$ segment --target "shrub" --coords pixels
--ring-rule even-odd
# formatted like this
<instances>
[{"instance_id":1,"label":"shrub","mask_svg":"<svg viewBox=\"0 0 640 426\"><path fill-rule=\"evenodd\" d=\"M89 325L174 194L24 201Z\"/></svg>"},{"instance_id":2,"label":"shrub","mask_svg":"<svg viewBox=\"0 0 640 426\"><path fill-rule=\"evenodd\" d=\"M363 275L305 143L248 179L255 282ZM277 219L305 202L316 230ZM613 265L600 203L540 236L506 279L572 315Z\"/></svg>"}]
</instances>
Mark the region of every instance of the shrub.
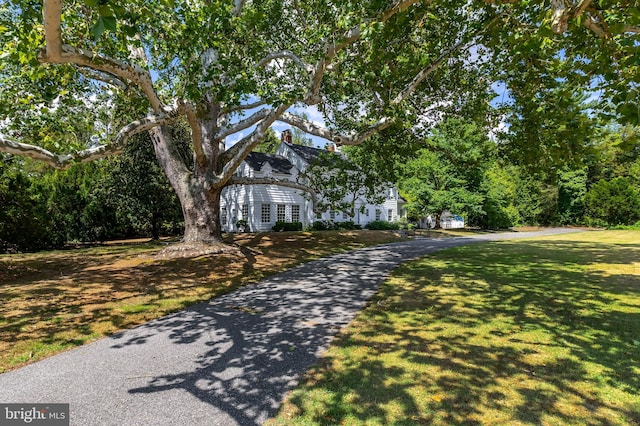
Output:
<instances>
[{"instance_id":1,"label":"shrub","mask_svg":"<svg viewBox=\"0 0 640 426\"><path fill-rule=\"evenodd\" d=\"M284 231L302 231L302 222L288 222L284 224Z\"/></svg>"},{"instance_id":2,"label":"shrub","mask_svg":"<svg viewBox=\"0 0 640 426\"><path fill-rule=\"evenodd\" d=\"M384 221L373 221L366 225L366 228L372 230L399 230L400 228L399 224L397 223L390 222Z\"/></svg>"},{"instance_id":3,"label":"shrub","mask_svg":"<svg viewBox=\"0 0 640 426\"><path fill-rule=\"evenodd\" d=\"M272 228L273 230L278 232L281 231L302 231L302 223L300 222L293 222L277 221L273 227Z\"/></svg>"},{"instance_id":4,"label":"shrub","mask_svg":"<svg viewBox=\"0 0 640 426\"><path fill-rule=\"evenodd\" d=\"M612 227L609 229L622 230L640 230L640 221L639 221L634 224L630 225L620 225Z\"/></svg>"},{"instance_id":5,"label":"shrub","mask_svg":"<svg viewBox=\"0 0 640 426\"><path fill-rule=\"evenodd\" d=\"M337 226L335 222L331 221L320 220L313 223L312 228L312 230L317 231L332 230L336 230Z\"/></svg>"},{"instance_id":6,"label":"shrub","mask_svg":"<svg viewBox=\"0 0 640 426\"><path fill-rule=\"evenodd\" d=\"M353 221L346 221L344 222L340 222L336 223L337 229L346 230L351 230L355 229L356 225Z\"/></svg>"},{"instance_id":7,"label":"shrub","mask_svg":"<svg viewBox=\"0 0 640 426\"><path fill-rule=\"evenodd\" d=\"M594 184L586 195L587 215L592 219L598 219L605 222L610 226L621 225L630 225L640 220L640 193L631 180L624 177L618 177L609 181L601 180Z\"/></svg>"}]
</instances>

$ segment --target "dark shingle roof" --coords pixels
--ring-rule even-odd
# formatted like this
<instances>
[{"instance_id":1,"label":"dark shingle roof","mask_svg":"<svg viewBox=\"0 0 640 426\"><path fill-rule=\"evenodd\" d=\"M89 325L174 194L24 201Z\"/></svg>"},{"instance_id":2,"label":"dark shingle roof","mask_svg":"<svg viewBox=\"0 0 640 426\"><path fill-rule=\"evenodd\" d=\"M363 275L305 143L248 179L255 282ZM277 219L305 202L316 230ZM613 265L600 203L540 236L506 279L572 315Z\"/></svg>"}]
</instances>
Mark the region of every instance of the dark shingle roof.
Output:
<instances>
[{"instance_id":1,"label":"dark shingle roof","mask_svg":"<svg viewBox=\"0 0 640 426\"><path fill-rule=\"evenodd\" d=\"M304 160L308 163L310 163L318 157L320 153L324 152L326 153L327 151L322 149L295 144L291 144L287 143L287 146L291 149Z\"/></svg>"},{"instance_id":2,"label":"dark shingle roof","mask_svg":"<svg viewBox=\"0 0 640 426\"><path fill-rule=\"evenodd\" d=\"M265 163L268 162L275 173L285 174L289 174L293 164L286 158L279 156L257 152L252 152L245 158L245 162L255 171L260 171Z\"/></svg>"}]
</instances>

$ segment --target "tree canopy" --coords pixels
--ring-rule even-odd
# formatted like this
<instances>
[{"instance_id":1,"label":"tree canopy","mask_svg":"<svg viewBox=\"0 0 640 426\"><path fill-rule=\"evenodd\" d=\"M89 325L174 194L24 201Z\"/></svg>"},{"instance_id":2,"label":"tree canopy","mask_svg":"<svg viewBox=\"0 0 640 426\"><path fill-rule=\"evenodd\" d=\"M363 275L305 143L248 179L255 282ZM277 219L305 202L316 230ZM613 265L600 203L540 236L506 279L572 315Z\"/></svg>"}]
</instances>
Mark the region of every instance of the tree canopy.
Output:
<instances>
[{"instance_id":1,"label":"tree canopy","mask_svg":"<svg viewBox=\"0 0 640 426\"><path fill-rule=\"evenodd\" d=\"M168 0L118 2L111 0L18 0L0 5L2 44L0 71L0 150L37 159L59 168L122 152L130 136L149 131L156 157L180 200L185 221L185 241L220 242L219 209L220 193L226 185L238 183L233 171L265 137L267 129L277 120L341 145L358 145L379 132L395 128L424 136L443 113L466 114L470 105L486 104L490 99L490 86L502 80L516 104L525 106L536 93L559 86L580 87L597 97L593 110L633 124L639 121L638 107L640 11L635 1L625 0L480 1L398 0L336 1L300 0L237 0L203 2ZM178 120L188 124L192 156L185 158L168 126ZM326 128L317 125L291 109L314 105L325 115ZM550 108L540 112L547 121L563 111L551 98ZM234 145L225 148L225 142L233 137ZM302 187L293 182L278 182L283 185ZM252 183L275 183L264 179ZM525 108L516 117L532 110Z\"/></svg>"}]
</instances>

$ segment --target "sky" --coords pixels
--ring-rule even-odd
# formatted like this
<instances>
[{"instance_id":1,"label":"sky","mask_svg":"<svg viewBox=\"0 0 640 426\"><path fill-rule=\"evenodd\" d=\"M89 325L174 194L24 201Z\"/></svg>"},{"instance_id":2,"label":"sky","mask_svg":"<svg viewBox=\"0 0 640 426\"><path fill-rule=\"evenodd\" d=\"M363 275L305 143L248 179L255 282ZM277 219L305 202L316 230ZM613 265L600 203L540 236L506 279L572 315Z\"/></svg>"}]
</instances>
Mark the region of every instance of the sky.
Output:
<instances>
[{"instance_id":1,"label":"sky","mask_svg":"<svg viewBox=\"0 0 640 426\"><path fill-rule=\"evenodd\" d=\"M315 105L310 107L294 107L289 109L288 112L296 114L306 114L309 120L315 124L322 127L326 127L326 123L322 114ZM494 106L511 100L507 88L503 82L497 82L492 85L495 95L490 104ZM226 143L227 148L234 145L238 141L253 131L255 126L253 126L227 138ZM279 139L283 130L291 129L290 125L277 120L271 127L274 131ZM324 148L328 141L319 137L311 135L307 135L313 142L315 147ZM245 111L245 117L250 115L260 108ZM493 130L504 130L504 123L500 123L499 129ZM249 99L247 103L256 101L256 99Z\"/></svg>"},{"instance_id":2,"label":"sky","mask_svg":"<svg viewBox=\"0 0 640 426\"><path fill-rule=\"evenodd\" d=\"M304 108L292 107L287 111L294 114L300 114L305 113L310 121L319 126L324 127L326 126L323 116L318 110L316 106L313 106ZM254 130L255 126L252 126L242 131L232 135L226 139L226 147L228 148L236 143L241 139L249 134ZM279 139L283 130L291 129L291 125L278 121L276 121L271 127ZM312 135L308 135L312 140L316 147L324 148L327 142L326 140ZM245 111L244 118L259 110L260 108ZM246 103L254 102L256 99L249 99ZM236 117L239 119L242 117Z\"/></svg>"}]
</instances>

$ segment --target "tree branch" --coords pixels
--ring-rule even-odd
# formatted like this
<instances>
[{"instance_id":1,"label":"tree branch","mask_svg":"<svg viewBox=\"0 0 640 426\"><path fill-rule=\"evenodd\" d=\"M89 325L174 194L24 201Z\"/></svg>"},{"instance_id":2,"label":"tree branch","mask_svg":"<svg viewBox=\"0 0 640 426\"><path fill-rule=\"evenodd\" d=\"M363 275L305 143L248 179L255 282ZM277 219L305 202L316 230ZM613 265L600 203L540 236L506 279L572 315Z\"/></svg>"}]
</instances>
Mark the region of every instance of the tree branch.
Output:
<instances>
[{"instance_id":1,"label":"tree branch","mask_svg":"<svg viewBox=\"0 0 640 426\"><path fill-rule=\"evenodd\" d=\"M289 104L283 104L277 108L270 110L266 116L259 122L254 130L250 134L239 141L220 156L220 160L224 166L221 173L217 177L222 184L225 184L237 168L251 151L264 139L267 130L275 120L285 112L291 105Z\"/></svg>"},{"instance_id":2,"label":"tree branch","mask_svg":"<svg viewBox=\"0 0 640 426\"><path fill-rule=\"evenodd\" d=\"M233 13L232 11L233 16L240 16L244 7L246 0L234 0L234 6Z\"/></svg>"},{"instance_id":3,"label":"tree branch","mask_svg":"<svg viewBox=\"0 0 640 426\"><path fill-rule=\"evenodd\" d=\"M227 114L238 111L242 111L256 108L267 104L266 103L265 101L260 100L250 104L240 105L228 108L224 108L221 113L222 114Z\"/></svg>"},{"instance_id":4,"label":"tree branch","mask_svg":"<svg viewBox=\"0 0 640 426\"><path fill-rule=\"evenodd\" d=\"M555 34L561 34L568 30L568 21L583 14L587 9L590 6L591 0L580 0L578 4L566 7L564 0L551 0L552 13L551 24L551 28ZM590 16L586 16L583 22L583 26L596 34L600 38L606 38L607 34L604 28L599 24Z\"/></svg>"},{"instance_id":5,"label":"tree branch","mask_svg":"<svg viewBox=\"0 0 640 426\"><path fill-rule=\"evenodd\" d=\"M194 108L190 104L186 104L182 103L188 123L191 129L191 134L195 157L197 162L199 166L204 167L207 162L207 158L203 148L202 132Z\"/></svg>"},{"instance_id":6,"label":"tree branch","mask_svg":"<svg viewBox=\"0 0 640 426\"><path fill-rule=\"evenodd\" d=\"M245 119L241 120L236 123L231 125L225 126L219 130L215 136L216 139L223 139L228 136L250 127L260 121L266 118L272 110L267 108L263 108Z\"/></svg>"},{"instance_id":7,"label":"tree branch","mask_svg":"<svg viewBox=\"0 0 640 426\"><path fill-rule=\"evenodd\" d=\"M66 156L62 155L57 155L47 150L37 146L21 143L10 139L0 134L0 151L16 155L24 156L41 161L57 169L64 169L63 162Z\"/></svg>"},{"instance_id":8,"label":"tree branch","mask_svg":"<svg viewBox=\"0 0 640 426\"><path fill-rule=\"evenodd\" d=\"M572 16L576 17L581 15L589 6L591 2L591 0L580 0L580 1L576 6L572 7Z\"/></svg>"},{"instance_id":9,"label":"tree branch","mask_svg":"<svg viewBox=\"0 0 640 426\"><path fill-rule=\"evenodd\" d=\"M352 28L343 34L341 41L339 43L329 42L325 44L324 53L323 57L310 69L311 75L308 92L305 98L305 103L309 105L317 104L321 101L320 90L320 86L325 73L328 67L339 51L359 40L361 36L360 26L359 25ZM412 5L419 2L421 0L398 0L379 17L378 22L385 22L395 15L405 10Z\"/></svg>"},{"instance_id":10,"label":"tree branch","mask_svg":"<svg viewBox=\"0 0 640 426\"><path fill-rule=\"evenodd\" d=\"M87 78L100 81L119 88L125 90L127 86L124 82L112 75L86 68L78 67L79 72L83 74Z\"/></svg>"},{"instance_id":11,"label":"tree branch","mask_svg":"<svg viewBox=\"0 0 640 426\"><path fill-rule=\"evenodd\" d=\"M583 25L583 26L588 29L594 33L601 39L605 39L608 35L606 31L592 18L592 17L588 16L584 18Z\"/></svg>"},{"instance_id":12,"label":"tree branch","mask_svg":"<svg viewBox=\"0 0 640 426\"><path fill-rule=\"evenodd\" d=\"M270 62L277 59L287 59L291 60L299 66L304 70L308 72L312 72L315 68L311 65L306 63L294 53L290 51L285 50L278 52L272 53L268 55L259 62L256 66L258 67L262 67L266 65Z\"/></svg>"},{"instance_id":13,"label":"tree branch","mask_svg":"<svg viewBox=\"0 0 640 426\"><path fill-rule=\"evenodd\" d=\"M129 65L110 58L104 57L87 50L77 48L62 43L60 26L62 13L62 5L61 0L44 0L43 7L43 16L46 44L44 49L40 51L38 59L42 62L53 63L68 63L109 74L123 80L129 81L139 87L149 100L156 113L162 110L163 104L158 97L153 87L152 80L149 72L136 65Z\"/></svg>"},{"instance_id":14,"label":"tree branch","mask_svg":"<svg viewBox=\"0 0 640 426\"><path fill-rule=\"evenodd\" d=\"M253 178L232 176L227 182L226 186L237 185L274 185L297 189L306 192L311 198L314 212L316 212L318 205L318 200L317 193L310 187L298 182L265 177L266 178Z\"/></svg>"},{"instance_id":15,"label":"tree branch","mask_svg":"<svg viewBox=\"0 0 640 426\"><path fill-rule=\"evenodd\" d=\"M358 145L376 133L385 129L393 124L394 118L384 117L374 124L368 127L361 132L350 135L344 135L316 125L303 118L293 114L284 112L277 120L288 124L298 128L308 133L333 142L339 145Z\"/></svg>"},{"instance_id":16,"label":"tree branch","mask_svg":"<svg viewBox=\"0 0 640 426\"><path fill-rule=\"evenodd\" d=\"M41 161L57 169L65 169L76 163L84 163L120 153L123 149L128 139L134 135L151 129L157 126L173 122L179 116L179 109L174 110L166 113L151 115L144 118L133 122L125 126L119 131L110 144L102 145L66 154L56 154L38 146L17 142L0 135L0 151L24 156Z\"/></svg>"},{"instance_id":17,"label":"tree branch","mask_svg":"<svg viewBox=\"0 0 640 426\"><path fill-rule=\"evenodd\" d=\"M417 89L418 86L432 73L439 68L443 61L449 57L453 53L472 43L481 35L485 32L495 23L503 17L499 15L491 20L483 29L474 35L472 39L467 41L463 39L460 40L450 48L443 53L434 61L428 66L421 70L414 78L391 102L392 105L398 105Z\"/></svg>"},{"instance_id":18,"label":"tree branch","mask_svg":"<svg viewBox=\"0 0 640 426\"><path fill-rule=\"evenodd\" d=\"M43 2L43 23L45 34L46 49L52 53L62 51L62 42L60 25L61 19L62 0L47 0Z\"/></svg>"}]
</instances>

